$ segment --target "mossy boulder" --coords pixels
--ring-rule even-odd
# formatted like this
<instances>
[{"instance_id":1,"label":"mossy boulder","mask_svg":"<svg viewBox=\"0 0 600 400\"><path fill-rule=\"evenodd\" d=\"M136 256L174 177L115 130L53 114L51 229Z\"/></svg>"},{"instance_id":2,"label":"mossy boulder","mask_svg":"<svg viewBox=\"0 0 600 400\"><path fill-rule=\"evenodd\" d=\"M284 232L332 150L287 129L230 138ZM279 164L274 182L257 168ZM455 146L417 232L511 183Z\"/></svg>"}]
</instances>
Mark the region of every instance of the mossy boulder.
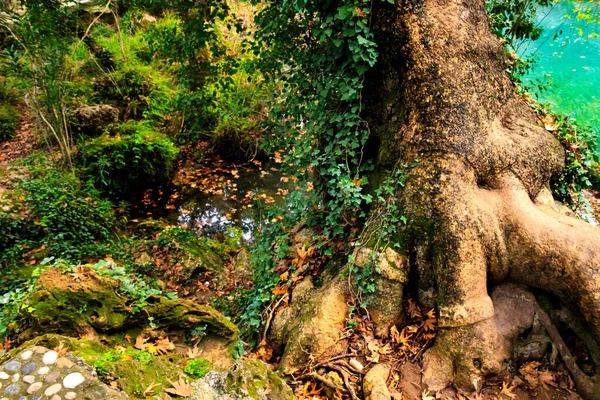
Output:
<instances>
[{"instance_id":1,"label":"mossy boulder","mask_svg":"<svg viewBox=\"0 0 600 400\"><path fill-rule=\"evenodd\" d=\"M119 115L119 109L110 105L100 104L94 105L82 105L76 109L70 119L71 124L73 131L81 134L87 137L92 137L101 135L107 128L118 121Z\"/></svg>"},{"instance_id":2,"label":"mossy boulder","mask_svg":"<svg viewBox=\"0 0 600 400\"><path fill-rule=\"evenodd\" d=\"M12 358L0 366L0 386L3 399L26 399L28 394L38 394L33 398L76 398L86 400L124 400L129 398L126 394L110 387L98 380L94 369L83 360L70 353L64 353L39 345L29 342L12 352Z\"/></svg>"},{"instance_id":3,"label":"mossy boulder","mask_svg":"<svg viewBox=\"0 0 600 400\"><path fill-rule=\"evenodd\" d=\"M139 299L134 299L124 290L120 281L106 276L101 276L92 268L82 267L76 273L66 274L55 268L48 269L39 277L38 284L39 288L30 295L25 302L29 307L22 311L29 322L29 328L21 335L26 338L41 330L45 331L75 334L91 330L106 333L123 331L128 328L148 326L151 322L158 328L170 331L186 331L202 325L207 327L208 331L229 341L237 340L239 329L214 308L187 300L171 299L162 296L154 295L146 299L141 312L134 313L136 300L139 304Z\"/></svg>"},{"instance_id":4,"label":"mossy boulder","mask_svg":"<svg viewBox=\"0 0 600 400\"><path fill-rule=\"evenodd\" d=\"M228 400L294 400L293 390L274 372L263 362L258 360L240 360L224 373L210 372L203 378L197 381L192 384L192 391L191 400L213 400L217 399Z\"/></svg>"},{"instance_id":5,"label":"mossy boulder","mask_svg":"<svg viewBox=\"0 0 600 400\"><path fill-rule=\"evenodd\" d=\"M109 346L94 340L80 339L54 334L45 334L25 343L21 348L33 346L43 346L49 348L55 348L60 347L67 350L71 355L81 360L94 369L94 373L105 382L124 391L131 399L143 399L145 390L152 385L157 385L153 394L160 399L170 399L163 391L171 385L169 381L176 381L181 374L183 358L176 353L170 353L166 355L152 355L146 352L135 349L130 346Z\"/></svg>"}]
</instances>

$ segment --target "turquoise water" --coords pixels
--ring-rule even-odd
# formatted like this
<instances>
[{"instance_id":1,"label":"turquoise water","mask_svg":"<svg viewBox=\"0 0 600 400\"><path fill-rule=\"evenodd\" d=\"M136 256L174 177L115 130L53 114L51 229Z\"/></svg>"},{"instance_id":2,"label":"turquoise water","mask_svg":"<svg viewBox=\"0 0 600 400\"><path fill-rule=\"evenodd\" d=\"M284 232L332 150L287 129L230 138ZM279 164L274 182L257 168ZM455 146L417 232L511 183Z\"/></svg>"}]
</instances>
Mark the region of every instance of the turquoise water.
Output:
<instances>
[{"instance_id":1,"label":"turquoise water","mask_svg":"<svg viewBox=\"0 0 600 400\"><path fill-rule=\"evenodd\" d=\"M529 91L543 103L548 103L553 111L572 116L579 123L591 126L596 132L600 132L600 36L600 26L598 22L588 23L583 20L578 21L574 11L578 6L573 0L562 0L550 7L539 10L536 17L539 26L544 27L544 32L539 40L521 45L517 52L522 56L534 55L537 60L534 70L525 77L526 84L530 85ZM597 8L589 11L597 16L600 12ZM539 85L547 89L540 91Z\"/></svg>"}]
</instances>

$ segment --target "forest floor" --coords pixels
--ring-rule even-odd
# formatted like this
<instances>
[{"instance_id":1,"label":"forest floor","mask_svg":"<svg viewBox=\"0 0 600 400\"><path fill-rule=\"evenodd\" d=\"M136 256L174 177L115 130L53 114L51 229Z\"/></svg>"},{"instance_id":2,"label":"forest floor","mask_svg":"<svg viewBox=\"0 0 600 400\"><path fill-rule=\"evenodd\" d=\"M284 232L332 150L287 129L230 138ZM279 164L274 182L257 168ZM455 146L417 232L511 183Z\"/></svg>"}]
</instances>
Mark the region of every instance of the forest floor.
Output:
<instances>
[{"instance_id":1,"label":"forest floor","mask_svg":"<svg viewBox=\"0 0 600 400\"><path fill-rule=\"evenodd\" d=\"M201 148L183 147L182 152L186 156L180 161L174 182L177 189L147 195L135 206L138 216L129 222L132 231L140 232L138 228L155 219L201 236L207 235L222 241L229 227L238 227L251 233L257 228L257 204L282 203L289 192L297 189L292 178L278 170L276 162L266 163L255 161L238 165L224 162L217 157L210 157L199 163L193 157L196 151L207 152L205 142ZM360 368L353 368L345 389L340 375L329 377L340 380L339 388L334 390L309 376L319 369L318 365L310 365L298 376L290 375L288 381L298 399L345 399L350 397L348 385L356 393L361 393L362 379L365 371L378 364L389 365L388 387L405 400L432 400L438 398L463 399L467 397L451 389L438 394L431 393L421 386L421 356L435 339L437 327L434 310L422 307L409 297L403 304L408 317L403 323L393 328L388 339L375 338L372 324L367 315L356 315L357 326L344 333L348 343L347 352ZM137 398L151 398L160 392L163 399L167 394L157 385L156 368L164 368L164 374L181 373L189 361L202 354L216 364L222 361L222 368L231 365L232 360L219 360L219 357L229 358L223 351L222 343L214 335L190 345L189 338L166 328L157 330L141 326L113 335L97 334L89 330L78 338L59 338L59 343L95 343L102 348L87 355L97 368L104 368L101 378L112 388L126 390ZM252 287L252 273L249 269L248 243L252 241L252 236L247 236L245 244L228 250L221 266L215 270L205 269L186 280L179 279L186 267L181 259L174 260L173 249L152 248L131 248L133 258L154 265L147 277L160 280L164 292L175 292L181 300L201 304L231 302L237 291ZM563 363L551 356L542 360L526 362L509 370L506 375L488 380L476 399L578 399L573 381ZM19 127L17 137L0 145L0 166L5 172L0 178L0 191L5 179L21 179L19 169L13 169L11 165L42 147L36 141L31 122L24 120ZM143 353L152 350L158 358L132 374L147 374L146 378L136 377L137 388L133 391L124 381L132 379L131 371L122 367L123 362L145 359ZM72 290L95 275L88 267L77 266L64 283L66 290ZM261 359L276 368L279 357L267 343L263 343L245 357ZM595 218L600 221L600 200L597 192L589 194ZM56 337L42 337L40 345L56 344ZM584 365L588 357L586 353L573 351ZM161 354L177 354L174 362L163 360ZM179 396L187 390L186 383L173 386L173 390L181 389ZM154 232L145 240L158 240L160 235ZM261 179L266 183L257 190L257 182ZM165 388L174 383L163 378ZM286 289L278 286L275 290L285 293ZM58 344L55 348L64 349L65 344Z\"/></svg>"}]
</instances>

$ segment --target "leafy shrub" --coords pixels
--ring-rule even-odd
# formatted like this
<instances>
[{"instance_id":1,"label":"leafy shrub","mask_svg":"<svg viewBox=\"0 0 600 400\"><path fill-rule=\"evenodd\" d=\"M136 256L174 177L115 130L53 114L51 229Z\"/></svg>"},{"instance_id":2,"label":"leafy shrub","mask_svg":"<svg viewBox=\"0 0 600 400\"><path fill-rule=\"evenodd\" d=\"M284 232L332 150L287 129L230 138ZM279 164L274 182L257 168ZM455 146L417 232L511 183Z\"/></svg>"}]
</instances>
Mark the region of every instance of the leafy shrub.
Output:
<instances>
[{"instance_id":1,"label":"leafy shrub","mask_svg":"<svg viewBox=\"0 0 600 400\"><path fill-rule=\"evenodd\" d=\"M20 118L20 114L13 105L5 104L0 106L0 141L4 141L9 139L13 137L17 128Z\"/></svg>"},{"instance_id":2,"label":"leafy shrub","mask_svg":"<svg viewBox=\"0 0 600 400\"><path fill-rule=\"evenodd\" d=\"M600 179L600 149L598 145L600 138L598 134L577 124L566 116L557 116L555 119L556 129L555 134L565 149L566 153L566 163L561 175L558 180L554 182L552 188L555 195L562 202L569 205L574 208L577 208L581 201L580 194L583 189L588 189L596 186Z\"/></svg>"},{"instance_id":3,"label":"leafy shrub","mask_svg":"<svg viewBox=\"0 0 600 400\"><path fill-rule=\"evenodd\" d=\"M137 119L144 118L159 121L168 116L172 109L174 92L170 87L170 81L155 70L148 66L132 62L128 63L119 63L116 71L110 76L105 76L94 82L95 101L110 104L118 107L121 111L121 117L125 120L130 118Z\"/></svg>"},{"instance_id":4,"label":"leafy shrub","mask_svg":"<svg viewBox=\"0 0 600 400\"><path fill-rule=\"evenodd\" d=\"M13 202L13 206L0 209L0 224L3 228L3 234L0 240L0 252L5 260L28 247L44 245L48 254L67 259L78 261L86 257L104 254L106 243L110 242L116 222L110 201L102 200L94 189L81 187L79 182L72 174L45 167L32 171L32 176L18 185L18 199L22 202Z\"/></svg>"},{"instance_id":5,"label":"leafy shrub","mask_svg":"<svg viewBox=\"0 0 600 400\"><path fill-rule=\"evenodd\" d=\"M112 136L102 136L92 140L83 147L81 153L81 159L84 169L84 173L94 186L103 192L118 197L127 194L138 193L143 190L167 181L169 177L177 156L178 150L166 136L154 130L149 123L131 121L120 126L116 135Z\"/></svg>"},{"instance_id":6,"label":"leafy shrub","mask_svg":"<svg viewBox=\"0 0 600 400\"><path fill-rule=\"evenodd\" d=\"M209 371L210 373L211 367L209 361L205 359L201 358L197 358L195 359L191 359L187 361L187 365L183 368L184 372L192 376L200 378L204 377Z\"/></svg>"}]
</instances>

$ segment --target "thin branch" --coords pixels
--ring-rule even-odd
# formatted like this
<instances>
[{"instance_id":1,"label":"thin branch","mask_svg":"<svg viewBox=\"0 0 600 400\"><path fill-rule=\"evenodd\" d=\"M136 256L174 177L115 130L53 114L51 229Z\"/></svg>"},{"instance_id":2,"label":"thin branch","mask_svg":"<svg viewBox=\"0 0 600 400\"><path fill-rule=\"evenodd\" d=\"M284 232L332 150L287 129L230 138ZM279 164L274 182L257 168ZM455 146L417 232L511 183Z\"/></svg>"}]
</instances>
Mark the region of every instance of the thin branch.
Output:
<instances>
[{"instance_id":1,"label":"thin branch","mask_svg":"<svg viewBox=\"0 0 600 400\"><path fill-rule=\"evenodd\" d=\"M112 0L109 0L104 8L96 18L90 23L81 39L80 40L76 45L74 48L72 55L74 55L81 44L87 37L90 33L91 29L95 24L109 8L110 4L111 4Z\"/></svg>"}]
</instances>

